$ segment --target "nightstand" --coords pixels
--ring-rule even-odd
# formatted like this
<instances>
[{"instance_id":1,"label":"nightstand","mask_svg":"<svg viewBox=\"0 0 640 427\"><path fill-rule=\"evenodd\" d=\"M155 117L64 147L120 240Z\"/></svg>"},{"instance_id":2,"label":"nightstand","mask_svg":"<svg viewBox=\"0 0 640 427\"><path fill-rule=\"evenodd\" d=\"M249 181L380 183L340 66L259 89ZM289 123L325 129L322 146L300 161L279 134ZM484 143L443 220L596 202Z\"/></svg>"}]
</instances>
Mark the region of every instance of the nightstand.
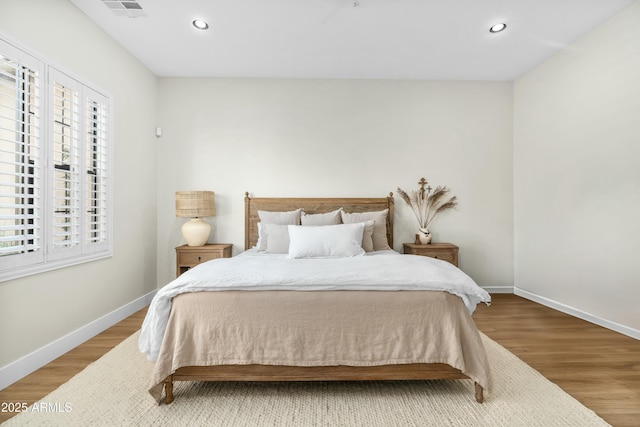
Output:
<instances>
[{"instance_id":1,"label":"nightstand","mask_svg":"<svg viewBox=\"0 0 640 427\"><path fill-rule=\"evenodd\" d=\"M230 258L232 255L232 244L207 244L203 246L190 246L184 245L176 247L177 261L176 275L179 276L183 273L201 263L211 260L221 258Z\"/></svg>"},{"instance_id":2,"label":"nightstand","mask_svg":"<svg viewBox=\"0 0 640 427\"><path fill-rule=\"evenodd\" d=\"M404 250L404 254L411 254L431 257L449 262L457 267L458 265L458 246L448 243L436 243L426 244L404 243L403 246Z\"/></svg>"}]
</instances>

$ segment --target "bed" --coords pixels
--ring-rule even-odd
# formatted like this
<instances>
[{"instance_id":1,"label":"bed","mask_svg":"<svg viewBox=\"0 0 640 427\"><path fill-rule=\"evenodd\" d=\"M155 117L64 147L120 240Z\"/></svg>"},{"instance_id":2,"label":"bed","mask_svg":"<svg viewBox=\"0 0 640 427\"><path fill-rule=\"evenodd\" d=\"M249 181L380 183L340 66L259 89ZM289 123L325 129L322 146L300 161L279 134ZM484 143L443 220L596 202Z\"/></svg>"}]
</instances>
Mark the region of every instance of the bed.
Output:
<instances>
[{"instance_id":1,"label":"bed","mask_svg":"<svg viewBox=\"0 0 640 427\"><path fill-rule=\"evenodd\" d=\"M490 297L459 269L443 261L385 250L370 251L362 256L290 259L297 241L292 233L288 256L256 250L267 229L259 214L302 210L310 219L340 212L346 221L350 217L358 224L334 228L354 230L364 247L368 224L377 223L375 232L380 239L380 223L384 222L383 239L393 249L393 195L383 198L252 198L245 193L245 252L232 258L209 261L187 272L158 292L143 323L139 347L155 364L149 391L158 403L170 403L174 400L173 385L174 381L295 381L430 380L465 379L475 382L475 400L482 404L485 390L491 387L490 368L480 336L470 314L479 302L490 303ZM385 212L385 221L357 222L361 214ZM461 282L452 290L446 282L452 277ZM298 227L292 230L316 231L318 227Z\"/></svg>"}]
</instances>

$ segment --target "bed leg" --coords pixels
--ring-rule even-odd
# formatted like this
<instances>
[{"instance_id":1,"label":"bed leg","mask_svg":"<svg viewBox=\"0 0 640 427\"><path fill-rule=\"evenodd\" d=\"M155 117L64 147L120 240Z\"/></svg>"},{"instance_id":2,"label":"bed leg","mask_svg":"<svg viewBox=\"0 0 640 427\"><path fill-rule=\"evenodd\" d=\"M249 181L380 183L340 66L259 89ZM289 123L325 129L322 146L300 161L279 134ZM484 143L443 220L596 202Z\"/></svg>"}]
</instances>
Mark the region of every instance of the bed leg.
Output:
<instances>
[{"instance_id":1,"label":"bed leg","mask_svg":"<svg viewBox=\"0 0 640 427\"><path fill-rule=\"evenodd\" d=\"M483 389L476 381L475 386L475 397L477 402L479 403L483 403L484 399L483 393Z\"/></svg>"},{"instance_id":2,"label":"bed leg","mask_svg":"<svg viewBox=\"0 0 640 427\"><path fill-rule=\"evenodd\" d=\"M168 404L172 403L174 399L173 390L173 375L169 375L166 379L164 383L165 387L165 403Z\"/></svg>"}]
</instances>

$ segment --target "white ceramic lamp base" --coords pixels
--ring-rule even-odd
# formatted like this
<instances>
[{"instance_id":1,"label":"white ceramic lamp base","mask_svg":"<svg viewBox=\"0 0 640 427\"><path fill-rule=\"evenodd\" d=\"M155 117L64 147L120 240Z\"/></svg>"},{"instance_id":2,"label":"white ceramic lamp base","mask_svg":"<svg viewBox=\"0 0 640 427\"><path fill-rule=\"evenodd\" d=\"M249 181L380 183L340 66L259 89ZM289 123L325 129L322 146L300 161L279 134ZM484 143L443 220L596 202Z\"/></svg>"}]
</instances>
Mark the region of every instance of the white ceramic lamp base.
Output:
<instances>
[{"instance_id":1,"label":"white ceramic lamp base","mask_svg":"<svg viewBox=\"0 0 640 427\"><path fill-rule=\"evenodd\" d=\"M211 225L200 218L194 218L187 222L182 227L182 233L188 246L202 246L206 244L211 234Z\"/></svg>"}]
</instances>

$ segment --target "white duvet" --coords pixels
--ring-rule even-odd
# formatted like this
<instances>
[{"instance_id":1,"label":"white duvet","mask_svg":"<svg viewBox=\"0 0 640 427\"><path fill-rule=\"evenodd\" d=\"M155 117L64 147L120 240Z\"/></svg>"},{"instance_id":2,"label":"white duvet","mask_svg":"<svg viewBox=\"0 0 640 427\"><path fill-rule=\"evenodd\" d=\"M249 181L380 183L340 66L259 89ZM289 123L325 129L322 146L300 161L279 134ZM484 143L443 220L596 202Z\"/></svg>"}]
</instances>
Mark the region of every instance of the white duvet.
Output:
<instances>
[{"instance_id":1,"label":"white duvet","mask_svg":"<svg viewBox=\"0 0 640 427\"><path fill-rule=\"evenodd\" d=\"M490 303L491 299L488 293L477 285L469 276L448 262L418 255L401 255L393 251L380 251L357 257L337 258L290 259L283 255L269 255L251 250L231 258L218 259L201 264L185 273L159 290L153 299L143 324L139 340L139 348L152 362L157 359L170 314L172 299L179 294L191 292L235 290L294 290L298 291L339 290L376 290L385 291L408 290L428 290L445 291L460 297L471 314L480 302Z\"/></svg>"}]
</instances>

